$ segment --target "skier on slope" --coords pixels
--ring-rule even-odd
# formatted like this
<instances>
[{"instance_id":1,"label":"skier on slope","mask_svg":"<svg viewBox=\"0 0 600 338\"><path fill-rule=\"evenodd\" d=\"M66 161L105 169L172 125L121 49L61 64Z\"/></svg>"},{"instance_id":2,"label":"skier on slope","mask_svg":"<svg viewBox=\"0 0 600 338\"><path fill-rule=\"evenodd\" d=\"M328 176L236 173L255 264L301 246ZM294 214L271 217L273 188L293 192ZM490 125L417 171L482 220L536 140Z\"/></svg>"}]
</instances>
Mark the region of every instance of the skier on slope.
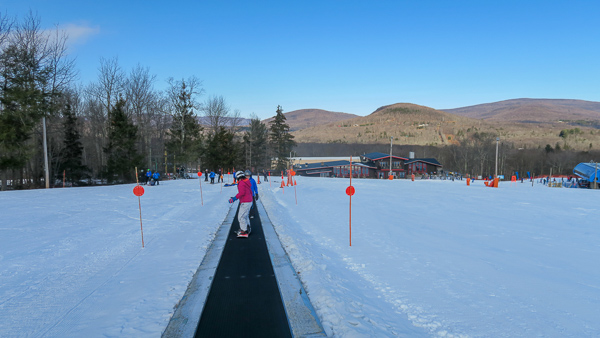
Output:
<instances>
[{"instance_id":1,"label":"skier on slope","mask_svg":"<svg viewBox=\"0 0 600 338\"><path fill-rule=\"evenodd\" d=\"M214 184L214 181L215 175L214 171L211 171L209 175L210 179L210 183L213 184Z\"/></svg>"},{"instance_id":2,"label":"skier on slope","mask_svg":"<svg viewBox=\"0 0 600 338\"><path fill-rule=\"evenodd\" d=\"M249 180L251 184L252 195L254 201L258 200L259 196L258 195L258 190L256 181L254 179L250 170L245 170L245 175ZM254 218L254 204L253 202L250 213L250 218Z\"/></svg>"},{"instance_id":3,"label":"skier on slope","mask_svg":"<svg viewBox=\"0 0 600 338\"><path fill-rule=\"evenodd\" d=\"M256 181L254 179L250 170L246 170L245 172L245 176L250 180L251 184L252 193L254 200L258 200L258 190Z\"/></svg>"},{"instance_id":4,"label":"skier on slope","mask_svg":"<svg viewBox=\"0 0 600 338\"><path fill-rule=\"evenodd\" d=\"M152 173L150 169L147 169L146 175L144 176L146 176L146 180L145 184L148 185L150 180L152 176Z\"/></svg>"},{"instance_id":5,"label":"skier on slope","mask_svg":"<svg viewBox=\"0 0 600 338\"><path fill-rule=\"evenodd\" d=\"M239 171L235 173L235 177L237 180L238 193L236 196L229 199L229 203L232 203L239 199L240 203L240 207L238 213L238 218L240 229L237 233L237 237L247 238L251 231L249 215L249 212L253 202L252 184L248 178L246 178L244 171Z\"/></svg>"}]
</instances>

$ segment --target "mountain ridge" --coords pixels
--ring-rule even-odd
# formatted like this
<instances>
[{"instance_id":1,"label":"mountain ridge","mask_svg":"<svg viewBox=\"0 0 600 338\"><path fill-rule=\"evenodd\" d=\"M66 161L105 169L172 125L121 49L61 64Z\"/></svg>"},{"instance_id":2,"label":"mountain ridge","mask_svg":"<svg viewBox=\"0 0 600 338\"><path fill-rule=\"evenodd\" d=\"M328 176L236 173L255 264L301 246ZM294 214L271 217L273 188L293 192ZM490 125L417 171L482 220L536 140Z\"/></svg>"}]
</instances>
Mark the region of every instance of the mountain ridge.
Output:
<instances>
[{"instance_id":1,"label":"mountain ridge","mask_svg":"<svg viewBox=\"0 0 600 338\"><path fill-rule=\"evenodd\" d=\"M361 116L324 123L316 123L312 126L292 131L297 142L332 143L389 143L392 136L400 144L431 145L444 145L459 144L466 141L474 135L484 133L511 142L518 147L542 147L548 144L553 145L561 143L565 148L584 150L600 145L600 102L576 100L528 99L515 99L486 104L442 110L410 103L399 103L382 106L367 116ZM578 129L578 133L570 133L568 138L560 131L574 127Z\"/></svg>"}]
</instances>

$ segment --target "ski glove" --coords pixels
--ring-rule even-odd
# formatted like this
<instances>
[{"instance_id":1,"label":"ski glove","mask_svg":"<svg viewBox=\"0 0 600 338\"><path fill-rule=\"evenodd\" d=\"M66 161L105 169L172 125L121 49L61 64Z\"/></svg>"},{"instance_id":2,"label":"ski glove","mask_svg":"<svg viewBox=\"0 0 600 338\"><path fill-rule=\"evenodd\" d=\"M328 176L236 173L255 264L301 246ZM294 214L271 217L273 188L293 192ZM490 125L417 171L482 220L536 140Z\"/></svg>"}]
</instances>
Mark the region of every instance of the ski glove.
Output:
<instances>
[{"instance_id":1,"label":"ski glove","mask_svg":"<svg viewBox=\"0 0 600 338\"><path fill-rule=\"evenodd\" d=\"M229 199L229 203L233 203L238 199L236 197L232 197Z\"/></svg>"},{"instance_id":2,"label":"ski glove","mask_svg":"<svg viewBox=\"0 0 600 338\"><path fill-rule=\"evenodd\" d=\"M259 198L258 192L256 195L255 193L255 199L258 200Z\"/></svg>"}]
</instances>

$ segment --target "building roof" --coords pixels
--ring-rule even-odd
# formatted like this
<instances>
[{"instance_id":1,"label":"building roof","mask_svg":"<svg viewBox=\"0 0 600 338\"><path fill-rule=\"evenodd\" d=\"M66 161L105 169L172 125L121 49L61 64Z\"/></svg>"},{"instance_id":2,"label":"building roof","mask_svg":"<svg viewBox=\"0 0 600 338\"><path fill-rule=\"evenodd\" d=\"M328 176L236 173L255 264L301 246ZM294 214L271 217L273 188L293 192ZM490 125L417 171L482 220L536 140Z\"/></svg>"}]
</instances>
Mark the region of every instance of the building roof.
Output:
<instances>
[{"instance_id":1,"label":"building roof","mask_svg":"<svg viewBox=\"0 0 600 338\"><path fill-rule=\"evenodd\" d=\"M373 161L379 160L384 158L388 158L391 156L388 154L377 152L373 152L371 153L370 153L362 155L361 156ZM402 160L408 160L408 159L403 157L392 155L392 158L394 158Z\"/></svg>"},{"instance_id":2,"label":"building roof","mask_svg":"<svg viewBox=\"0 0 600 338\"><path fill-rule=\"evenodd\" d=\"M416 162L423 162L432 165L442 167L442 165L434 158L420 158L416 159L411 159L404 163L406 164L410 164Z\"/></svg>"},{"instance_id":3,"label":"building roof","mask_svg":"<svg viewBox=\"0 0 600 338\"><path fill-rule=\"evenodd\" d=\"M338 161L334 161L317 163L310 163L300 164L296 165L296 170L313 170L323 168L328 168L340 166L346 166L350 164L350 161L342 160ZM359 162L353 162L352 164L355 166L362 166L372 168L371 166L365 165Z\"/></svg>"}]
</instances>

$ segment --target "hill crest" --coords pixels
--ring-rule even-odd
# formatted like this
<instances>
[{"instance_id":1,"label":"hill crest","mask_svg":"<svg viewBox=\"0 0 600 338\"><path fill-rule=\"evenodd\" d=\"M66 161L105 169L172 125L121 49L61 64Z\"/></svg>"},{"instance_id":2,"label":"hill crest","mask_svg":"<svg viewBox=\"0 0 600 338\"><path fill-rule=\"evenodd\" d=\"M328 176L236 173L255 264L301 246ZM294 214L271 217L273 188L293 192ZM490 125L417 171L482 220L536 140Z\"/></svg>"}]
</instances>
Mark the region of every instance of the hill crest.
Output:
<instances>
[{"instance_id":1,"label":"hill crest","mask_svg":"<svg viewBox=\"0 0 600 338\"><path fill-rule=\"evenodd\" d=\"M317 126L334 122L336 122L358 117L358 115L350 114L349 113L335 112L319 109L301 109L283 113L286 118L286 122L290 127L290 131L294 131ZM273 117L261 121L266 124L267 124L275 118Z\"/></svg>"}]
</instances>

